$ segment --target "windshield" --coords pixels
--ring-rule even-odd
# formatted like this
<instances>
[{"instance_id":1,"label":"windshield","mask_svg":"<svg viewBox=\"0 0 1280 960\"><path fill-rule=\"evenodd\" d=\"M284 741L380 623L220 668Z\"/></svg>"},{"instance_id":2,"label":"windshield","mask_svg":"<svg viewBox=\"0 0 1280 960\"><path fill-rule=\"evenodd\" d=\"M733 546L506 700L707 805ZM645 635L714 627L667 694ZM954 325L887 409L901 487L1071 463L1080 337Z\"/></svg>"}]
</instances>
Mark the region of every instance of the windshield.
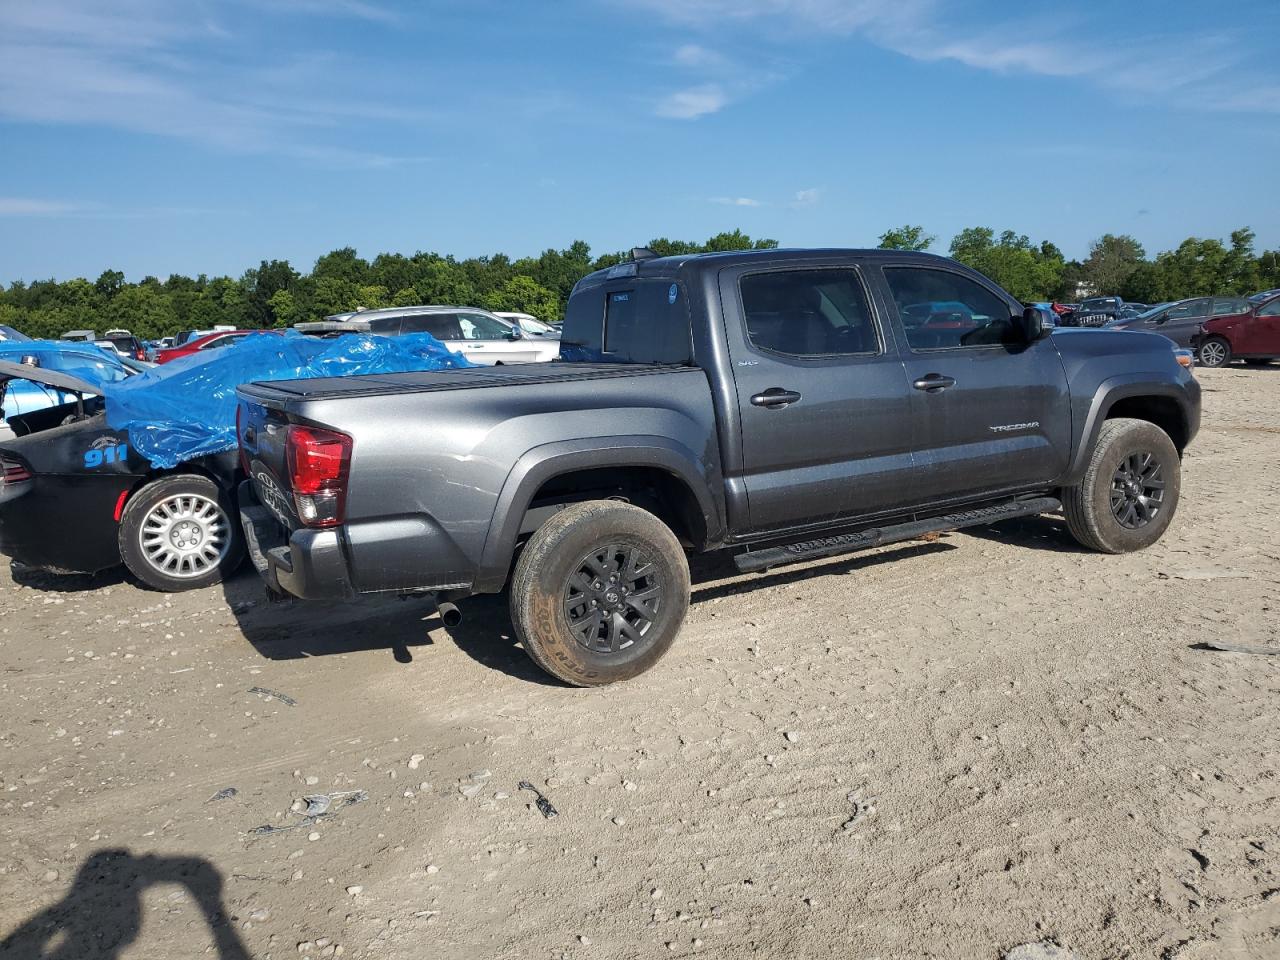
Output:
<instances>
[{"instance_id":1,"label":"windshield","mask_svg":"<svg viewBox=\"0 0 1280 960\"><path fill-rule=\"evenodd\" d=\"M38 369L66 374L92 385L119 382L130 375L130 371L115 357L98 348L79 343L40 341L0 341L0 360L32 367L34 377ZM72 402L74 398L71 394L35 380L14 378L0 383L1 411L6 418Z\"/></svg>"},{"instance_id":2,"label":"windshield","mask_svg":"<svg viewBox=\"0 0 1280 960\"><path fill-rule=\"evenodd\" d=\"M0 341L21 342L29 342L31 338L11 327L0 324Z\"/></svg>"}]
</instances>

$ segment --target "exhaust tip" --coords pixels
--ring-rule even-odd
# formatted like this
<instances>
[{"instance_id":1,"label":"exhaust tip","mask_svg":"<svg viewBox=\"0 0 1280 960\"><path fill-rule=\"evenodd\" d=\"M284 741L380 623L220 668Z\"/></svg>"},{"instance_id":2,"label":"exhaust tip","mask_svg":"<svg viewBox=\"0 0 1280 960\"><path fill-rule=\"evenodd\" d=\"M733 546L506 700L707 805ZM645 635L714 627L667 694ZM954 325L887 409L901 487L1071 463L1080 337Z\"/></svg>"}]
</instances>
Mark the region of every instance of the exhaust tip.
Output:
<instances>
[{"instance_id":1,"label":"exhaust tip","mask_svg":"<svg viewBox=\"0 0 1280 960\"><path fill-rule=\"evenodd\" d=\"M447 602L442 602L437 605L438 612L445 627L451 628L460 625L463 620L463 614L453 603Z\"/></svg>"}]
</instances>

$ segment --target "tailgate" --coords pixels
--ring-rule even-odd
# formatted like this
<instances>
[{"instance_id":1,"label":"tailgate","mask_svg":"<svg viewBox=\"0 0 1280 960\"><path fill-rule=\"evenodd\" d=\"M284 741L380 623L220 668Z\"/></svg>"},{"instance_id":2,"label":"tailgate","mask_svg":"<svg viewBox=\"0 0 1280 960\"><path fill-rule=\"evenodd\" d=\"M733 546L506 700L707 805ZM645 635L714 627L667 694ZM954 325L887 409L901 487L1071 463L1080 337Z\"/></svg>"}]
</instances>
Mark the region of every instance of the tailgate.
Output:
<instances>
[{"instance_id":1,"label":"tailgate","mask_svg":"<svg viewBox=\"0 0 1280 960\"><path fill-rule=\"evenodd\" d=\"M259 402L241 397L237 410L237 435L245 468L259 502L290 532L302 526L295 509L292 493L289 487L289 472L287 460L287 434L288 422L284 414Z\"/></svg>"}]
</instances>

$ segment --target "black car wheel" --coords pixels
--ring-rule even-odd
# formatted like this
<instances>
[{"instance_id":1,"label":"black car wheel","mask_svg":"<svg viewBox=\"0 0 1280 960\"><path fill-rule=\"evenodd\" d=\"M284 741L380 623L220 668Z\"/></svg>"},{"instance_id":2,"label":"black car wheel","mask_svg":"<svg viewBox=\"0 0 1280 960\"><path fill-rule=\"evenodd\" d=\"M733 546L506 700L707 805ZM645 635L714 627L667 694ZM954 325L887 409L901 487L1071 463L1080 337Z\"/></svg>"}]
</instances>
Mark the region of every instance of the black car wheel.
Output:
<instances>
[{"instance_id":1,"label":"black car wheel","mask_svg":"<svg viewBox=\"0 0 1280 960\"><path fill-rule=\"evenodd\" d=\"M563 510L536 531L522 552L513 575L511 594L512 623L529 656L543 669L567 683L578 686L601 685L633 677L652 667L672 645L686 614L691 588L686 556L672 530L650 512L629 504L603 500L578 503Z\"/></svg>"},{"instance_id":2,"label":"black car wheel","mask_svg":"<svg viewBox=\"0 0 1280 960\"><path fill-rule=\"evenodd\" d=\"M237 568L244 556L243 534L229 495L209 479L196 475L177 475L162 478L145 486L131 497L121 518L118 537L122 560L133 575L150 587L167 592L177 592L216 584Z\"/></svg>"},{"instance_id":3,"label":"black car wheel","mask_svg":"<svg viewBox=\"0 0 1280 960\"><path fill-rule=\"evenodd\" d=\"M1230 362L1232 351L1228 341L1220 337L1211 337L1200 345L1198 355L1199 362L1205 367L1216 368L1224 366Z\"/></svg>"},{"instance_id":4,"label":"black car wheel","mask_svg":"<svg viewBox=\"0 0 1280 960\"><path fill-rule=\"evenodd\" d=\"M1180 456L1170 437L1156 425L1146 421L1123 418L1105 420L1081 484L1063 490L1063 510L1071 533L1081 545L1107 553L1129 552L1149 546L1162 536L1174 516L1180 493Z\"/></svg>"}]
</instances>

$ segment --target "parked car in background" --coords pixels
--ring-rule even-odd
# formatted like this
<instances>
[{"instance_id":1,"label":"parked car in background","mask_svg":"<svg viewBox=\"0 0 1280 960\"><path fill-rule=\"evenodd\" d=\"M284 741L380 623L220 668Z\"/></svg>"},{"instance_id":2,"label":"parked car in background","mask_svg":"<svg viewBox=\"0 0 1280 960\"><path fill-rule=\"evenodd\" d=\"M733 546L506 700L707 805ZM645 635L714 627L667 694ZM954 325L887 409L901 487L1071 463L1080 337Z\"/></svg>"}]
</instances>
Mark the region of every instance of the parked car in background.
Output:
<instances>
[{"instance_id":1,"label":"parked car in background","mask_svg":"<svg viewBox=\"0 0 1280 960\"><path fill-rule=\"evenodd\" d=\"M206 350L225 348L252 334L272 331L246 330L232 330L230 331L209 333L190 339L178 346L157 351L155 361L159 365Z\"/></svg>"},{"instance_id":2,"label":"parked car in background","mask_svg":"<svg viewBox=\"0 0 1280 960\"><path fill-rule=\"evenodd\" d=\"M1214 316L1204 322L1192 341L1192 345L1201 364L1207 367L1220 367L1238 359L1252 365L1262 365L1280 357L1280 290L1274 297L1252 304L1248 312Z\"/></svg>"},{"instance_id":3,"label":"parked car in background","mask_svg":"<svg viewBox=\"0 0 1280 960\"><path fill-rule=\"evenodd\" d=\"M0 341L23 342L29 342L31 338L10 326L0 325Z\"/></svg>"},{"instance_id":4,"label":"parked car in background","mask_svg":"<svg viewBox=\"0 0 1280 960\"><path fill-rule=\"evenodd\" d=\"M93 342L99 339L97 332L94 330L84 329L86 330L73 330L63 333L59 339L65 341L72 341Z\"/></svg>"},{"instance_id":5,"label":"parked car in background","mask_svg":"<svg viewBox=\"0 0 1280 960\"><path fill-rule=\"evenodd\" d=\"M546 323L527 313L495 311L494 315L518 326L525 337L535 337L560 338L560 328L555 325Z\"/></svg>"},{"instance_id":6,"label":"parked car in background","mask_svg":"<svg viewBox=\"0 0 1280 960\"><path fill-rule=\"evenodd\" d=\"M1124 301L1119 297L1108 296L1089 298L1082 301L1074 312L1067 315L1063 325L1079 327L1101 327L1116 319L1124 308Z\"/></svg>"},{"instance_id":7,"label":"parked car in background","mask_svg":"<svg viewBox=\"0 0 1280 960\"><path fill-rule=\"evenodd\" d=\"M1259 292L1252 295L1247 299L1254 303L1258 303L1269 300L1274 297L1280 296L1280 288L1277 288Z\"/></svg>"},{"instance_id":8,"label":"parked car in background","mask_svg":"<svg viewBox=\"0 0 1280 960\"><path fill-rule=\"evenodd\" d=\"M479 308L451 306L410 306L331 315L324 322L296 324L294 328L303 333L321 335L339 332L348 327L353 331L364 331L383 336L396 336L415 333L427 333L439 340L451 351L462 355L472 362L487 365L551 361L559 357L559 339L540 337L525 337L518 326Z\"/></svg>"},{"instance_id":9,"label":"parked car in background","mask_svg":"<svg viewBox=\"0 0 1280 960\"><path fill-rule=\"evenodd\" d=\"M171 346L176 347L184 345L192 340L215 333L235 332L237 328L231 325L216 325L209 329L197 329L181 331L172 338L166 338L172 340Z\"/></svg>"},{"instance_id":10,"label":"parked car in background","mask_svg":"<svg viewBox=\"0 0 1280 960\"><path fill-rule=\"evenodd\" d=\"M148 359L144 345L140 339L127 330L121 329L111 329L106 331L102 339L110 342L121 356L136 360L144 361Z\"/></svg>"},{"instance_id":11,"label":"parked car in background","mask_svg":"<svg viewBox=\"0 0 1280 960\"><path fill-rule=\"evenodd\" d=\"M1107 329L1151 332L1163 335L1181 347L1190 348L1201 329L1201 325L1211 318L1247 316L1251 314L1251 307L1247 299L1236 297L1202 297L1175 302L1163 307L1158 307L1130 320L1122 320L1108 324Z\"/></svg>"}]
</instances>

